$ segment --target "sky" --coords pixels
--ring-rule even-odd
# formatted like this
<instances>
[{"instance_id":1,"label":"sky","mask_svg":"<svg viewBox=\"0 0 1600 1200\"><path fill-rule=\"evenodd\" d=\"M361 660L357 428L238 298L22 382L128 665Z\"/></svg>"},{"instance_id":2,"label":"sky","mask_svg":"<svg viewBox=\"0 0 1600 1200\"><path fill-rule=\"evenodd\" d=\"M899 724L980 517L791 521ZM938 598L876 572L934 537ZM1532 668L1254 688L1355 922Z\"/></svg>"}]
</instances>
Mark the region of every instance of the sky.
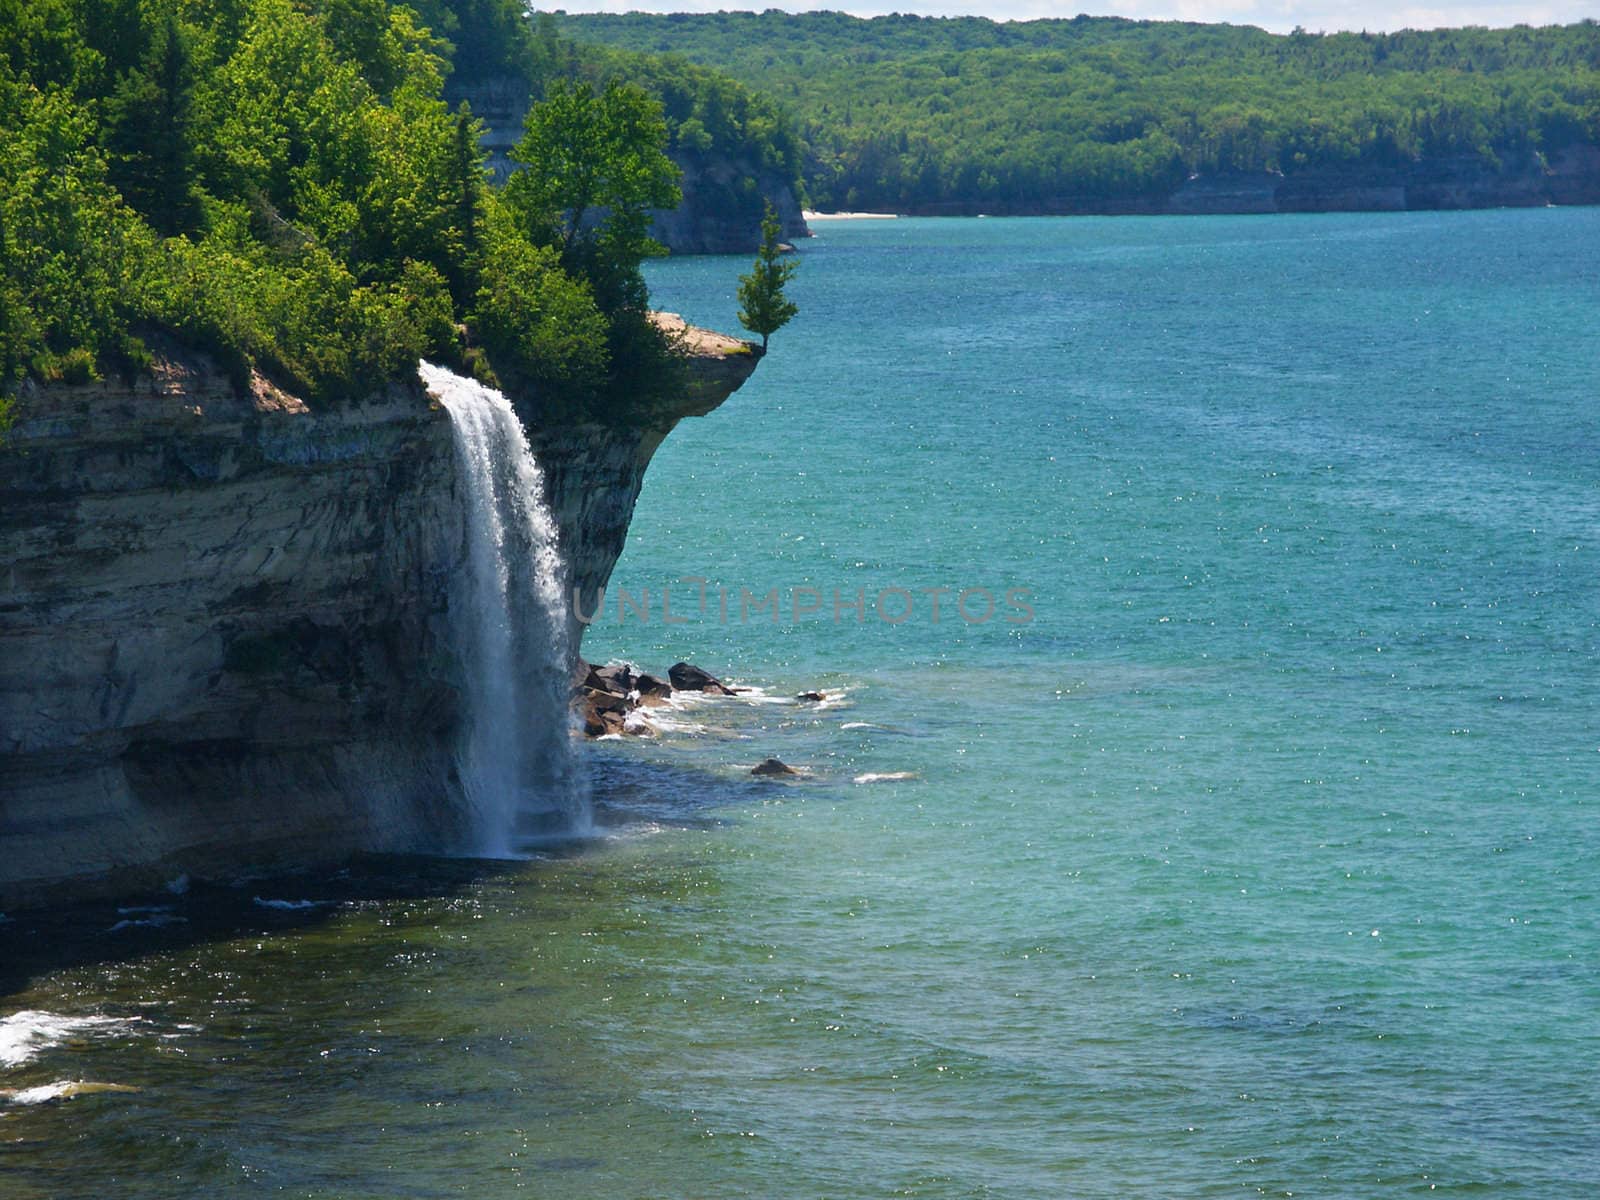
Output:
<instances>
[{"instance_id":1,"label":"sky","mask_svg":"<svg viewBox=\"0 0 1600 1200\"><path fill-rule=\"evenodd\" d=\"M573 12L711 12L727 9L763 9L774 6L792 12L828 9L869 16L905 11L928 15L979 15L1002 21L1074 17L1078 12L1152 19L1173 19L1255 25L1280 33L1299 26L1311 31L1392 31L1397 29L1471 25L1493 26L1564 24L1600 17L1600 0L1465 0L1431 3L1426 0L1349 0L1343 4L1327 0L1063 0L997 0L991 3L940 0L797 0L742 3L738 0L559 0L550 6Z\"/></svg>"}]
</instances>

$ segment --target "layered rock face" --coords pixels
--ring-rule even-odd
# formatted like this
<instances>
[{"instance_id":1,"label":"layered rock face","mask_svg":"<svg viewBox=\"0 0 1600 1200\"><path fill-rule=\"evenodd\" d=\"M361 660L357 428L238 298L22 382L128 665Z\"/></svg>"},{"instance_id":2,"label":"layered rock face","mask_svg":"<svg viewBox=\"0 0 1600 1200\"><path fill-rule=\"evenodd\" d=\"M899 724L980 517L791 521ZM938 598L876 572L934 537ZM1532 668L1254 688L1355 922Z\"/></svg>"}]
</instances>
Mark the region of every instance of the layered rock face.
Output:
<instances>
[{"instance_id":1,"label":"layered rock face","mask_svg":"<svg viewBox=\"0 0 1600 1200\"><path fill-rule=\"evenodd\" d=\"M571 427L546 418L535 401L517 398L516 405L545 478L547 500L560 525L563 557L571 572L576 604L591 615L622 551L648 463L670 432L682 418L709 414L745 382L759 364L760 350L739 340L687 325L676 314L657 314L657 323L683 335L691 369L680 393L633 413L623 425L584 424ZM583 626L575 620L572 645L580 645Z\"/></svg>"},{"instance_id":2,"label":"layered rock face","mask_svg":"<svg viewBox=\"0 0 1600 1200\"><path fill-rule=\"evenodd\" d=\"M0 908L156 885L182 873L200 876L333 861L359 850L446 849L460 839L463 809L453 761L463 718L450 603L466 545L449 419L417 386L397 386L360 404L318 413L262 384L243 398L203 358L164 362L153 379L25 390L0 471ZM592 423L530 429L580 587L603 587L622 545L648 459L679 417L712 409L749 376L755 356L698 353L683 394L627 428Z\"/></svg>"},{"instance_id":3,"label":"layered rock face","mask_svg":"<svg viewBox=\"0 0 1600 1200\"><path fill-rule=\"evenodd\" d=\"M788 181L755 163L716 156L678 153L674 157L683 173L680 185L684 200L676 210L655 212L652 235L676 254L752 254L760 244L764 202L770 200L777 214L785 239L794 240L812 236Z\"/></svg>"},{"instance_id":4,"label":"layered rock face","mask_svg":"<svg viewBox=\"0 0 1600 1200\"><path fill-rule=\"evenodd\" d=\"M1320 167L1284 174L1273 172L1235 172L1193 176L1173 191L1109 196L1060 194L1038 203L1009 206L1003 203L945 203L912 207L912 215L1087 215L1091 214L1186 215L1259 214L1284 212L1399 211L1600 204L1600 147L1579 143L1551 153L1547 158L1530 157L1493 166L1474 156L1427 160L1391 167Z\"/></svg>"},{"instance_id":5,"label":"layered rock face","mask_svg":"<svg viewBox=\"0 0 1600 1200\"><path fill-rule=\"evenodd\" d=\"M1193 179L1167 200L1164 211L1176 213L1220 213L1437 210L1600 203L1600 147L1576 145L1552 154L1548 160L1529 159L1501 164L1497 169L1472 156L1425 161L1389 168L1315 169L1285 175L1258 173Z\"/></svg>"}]
</instances>

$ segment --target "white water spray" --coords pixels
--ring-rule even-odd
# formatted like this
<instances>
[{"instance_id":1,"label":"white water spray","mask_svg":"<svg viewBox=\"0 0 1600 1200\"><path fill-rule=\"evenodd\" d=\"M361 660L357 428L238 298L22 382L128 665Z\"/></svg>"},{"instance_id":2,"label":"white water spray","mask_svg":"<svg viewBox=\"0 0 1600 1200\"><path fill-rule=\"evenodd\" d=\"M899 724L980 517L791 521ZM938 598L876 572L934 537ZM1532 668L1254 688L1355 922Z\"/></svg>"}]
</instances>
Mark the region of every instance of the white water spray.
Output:
<instances>
[{"instance_id":1,"label":"white water spray","mask_svg":"<svg viewBox=\"0 0 1600 1200\"><path fill-rule=\"evenodd\" d=\"M557 525L544 502L543 479L518 418L505 395L425 362L418 368L425 386L446 408L454 429L460 489L466 509L468 569L456 582L452 606L462 614L455 622L466 679L468 733L459 753L460 776L475 816L472 852L488 856L513 856L542 835L585 835L593 829L585 781L574 753L568 700L572 656L566 567L559 552Z\"/></svg>"}]
</instances>

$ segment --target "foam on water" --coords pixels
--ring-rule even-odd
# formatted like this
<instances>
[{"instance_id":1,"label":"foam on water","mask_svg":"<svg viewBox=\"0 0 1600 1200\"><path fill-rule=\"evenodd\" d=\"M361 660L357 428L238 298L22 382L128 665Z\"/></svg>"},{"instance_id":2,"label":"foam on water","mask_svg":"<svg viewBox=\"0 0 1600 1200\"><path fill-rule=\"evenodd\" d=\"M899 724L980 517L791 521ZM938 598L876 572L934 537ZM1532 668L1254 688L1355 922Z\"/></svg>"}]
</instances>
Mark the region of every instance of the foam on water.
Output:
<instances>
[{"instance_id":1,"label":"foam on water","mask_svg":"<svg viewBox=\"0 0 1600 1200\"><path fill-rule=\"evenodd\" d=\"M14 1090L0 1089L0 1101L22 1106L34 1106L47 1103L74 1099L88 1095L120 1093L138 1093L141 1088L119 1084L80 1080L63 1080L49 1084Z\"/></svg>"},{"instance_id":2,"label":"foam on water","mask_svg":"<svg viewBox=\"0 0 1600 1200\"><path fill-rule=\"evenodd\" d=\"M566 568L559 551L557 525L544 500L544 481L517 416L504 394L425 362L418 370L426 386L447 410L454 430L460 490L465 505L467 566L453 600L469 710L469 728L460 753L461 776L475 817L471 853L504 858L523 852L536 835L584 835L593 829L586 781L573 753L568 692L574 649L571 642Z\"/></svg>"},{"instance_id":3,"label":"foam on water","mask_svg":"<svg viewBox=\"0 0 1600 1200\"><path fill-rule=\"evenodd\" d=\"M25 1010L0 1019L0 1068L14 1068L28 1063L45 1051L79 1036L128 1028L128 1022L117 1018L98 1015L69 1016L43 1011Z\"/></svg>"}]
</instances>

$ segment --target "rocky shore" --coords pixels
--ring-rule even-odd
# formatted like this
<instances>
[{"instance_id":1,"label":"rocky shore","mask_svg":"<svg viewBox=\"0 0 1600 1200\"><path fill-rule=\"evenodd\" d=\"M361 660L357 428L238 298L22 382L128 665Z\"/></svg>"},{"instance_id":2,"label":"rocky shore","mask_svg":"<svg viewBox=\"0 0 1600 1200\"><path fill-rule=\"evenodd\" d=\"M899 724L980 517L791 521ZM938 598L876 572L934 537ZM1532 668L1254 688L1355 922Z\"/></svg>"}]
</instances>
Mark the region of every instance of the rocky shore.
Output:
<instances>
[{"instance_id":1,"label":"rocky shore","mask_svg":"<svg viewBox=\"0 0 1600 1200\"><path fill-rule=\"evenodd\" d=\"M672 705L675 696L686 693L708 696L737 696L755 690L728 684L701 668L683 661L672 665L664 677L641 671L630 663L615 662L597 667L581 660L574 671L571 703L584 735L590 738L613 736L646 736L655 732L649 718L651 711ZM773 757L760 764L752 773L758 775L795 775L799 773ZM806 691L793 698L800 703L824 703L829 696L823 691Z\"/></svg>"},{"instance_id":2,"label":"rocky shore","mask_svg":"<svg viewBox=\"0 0 1600 1200\"><path fill-rule=\"evenodd\" d=\"M668 704L676 692L691 692L714 696L732 696L747 690L728 685L702 669L684 662L675 663L668 671L666 678L638 671L631 664L617 663L596 667L580 659L575 670L572 703L581 721L583 732L591 738L625 734L642 734L650 732L649 723L629 718Z\"/></svg>"}]
</instances>

